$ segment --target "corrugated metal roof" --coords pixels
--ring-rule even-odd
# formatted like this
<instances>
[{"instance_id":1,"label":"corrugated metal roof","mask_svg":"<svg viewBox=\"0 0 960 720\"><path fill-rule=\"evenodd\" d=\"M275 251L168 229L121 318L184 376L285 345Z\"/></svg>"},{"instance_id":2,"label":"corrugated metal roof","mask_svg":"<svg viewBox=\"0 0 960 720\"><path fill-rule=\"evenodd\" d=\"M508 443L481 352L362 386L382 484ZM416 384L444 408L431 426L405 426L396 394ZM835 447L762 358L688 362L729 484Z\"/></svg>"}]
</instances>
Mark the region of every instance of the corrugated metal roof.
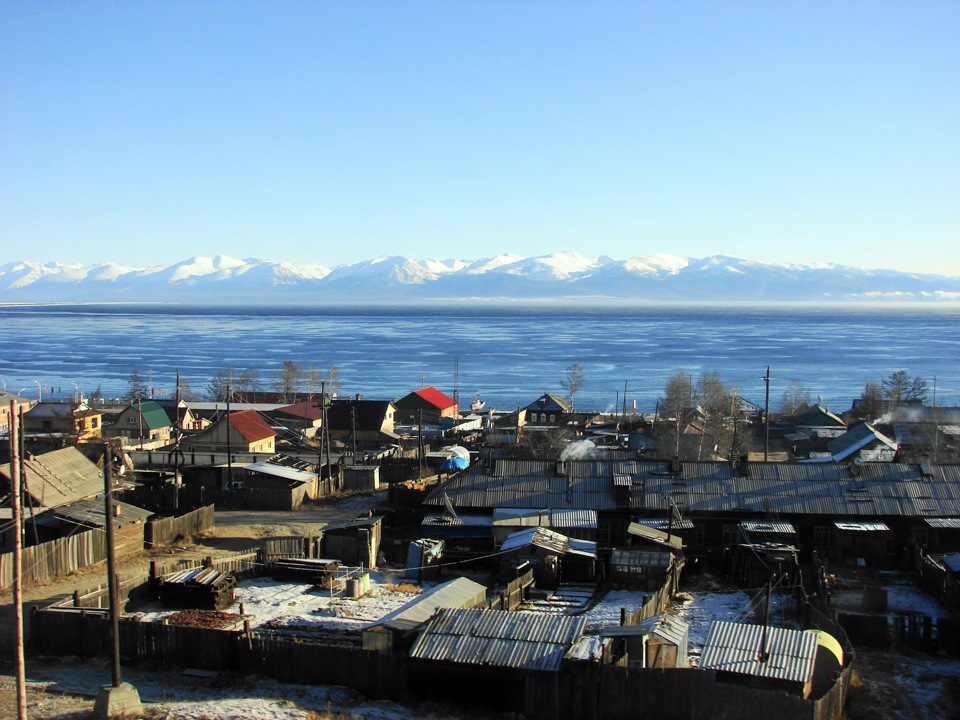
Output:
<instances>
[{"instance_id":1,"label":"corrugated metal roof","mask_svg":"<svg viewBox=\"0 0 960 720\"><path fill-rule=\"evenodd\" d=\"M446 527L490 527L492 523L492 518L488 516L472 515L460 515L453 517L447 514L441 515L429 515L424 518L421 525L425 526Z\"/></svg>"},{"instance_id":2,"label":"corrugated metal roof","mask_svg":"<svg viewBox=\"0 0 960 720\"><path fill-rule=\"evenodd\" d=\"M537 510L522 508L495 508L493 512L492 523L493 527L538 527L547 524L546 511L537 509Z\"/></svg>"},{"instance_id":3,"label":"corrugated metal roof","mask_svg":"<svg viewBox=\"0 0 960 720\"><path fill-rule=\"evenodd\" d=\"M925 522L932 528L945 529L960 529L960 518L925 518Z\"/></svg>"},{"instance_id":4,"label":"corrugated metal roof","mask_svg":"<svg viewBox=\"0 0 960 720\"><path fill-rule=\"evenodd\" d=\"M597 514L595 510L574 509L568 510L550 509L551 527L562 529L595 529L598 527L597 520Z\"/></svg>"},{"instance_id":5,"label":"corrugated metal roof","mask_svg":"<svg viewBox=\"0 0 960 720\"><path fill-rule=\"evenodd\" d=\"M98 495L104 491L104 480L99 468L74 447L69 447L39 455L32 456L24 461L28 490L35 502L46 508L56 508ZM9 482L10 472L10 464L0 465L0 472Z\"/></svg>"},{"instance_id":6,"label":"corrugated metal roof","mask_svg":"<svg viewBox=\"0 0 960 720\"><path fill-rule=\"evenodd\" d=\"M881 522L860 521L860 522L843 521L833 523L838 530L862 532L887 532L891 530L885 523Z\"/></svg>"},{"instance_id":7,"label":"corrugated metal roof","mask_svg":"<svg viewBox=\"0 0 960 720\"><path fill-rule=\"evenodd\" d=\"M100 527L105 527L105 509L104 500L99 498L92 498L58 508L52 512L58 516L67 519L75 523ZM156 513L114 499L114 506L119 509L119 516L114 516L114 526L133 522L142 522Z\"/></svg>"},{"instance_id":8,"label":"corrugated metal roof","mask_svg":"<svg viewBox=\"0 0 960 720\"><path fill-rule=\"evenodd\" d=\"M665 517L651 517L647 518L640 518L635 522L658 530L665 531L671 526L670 518ZM674 531L679 530L688 530L694 528L694 523L688 519L684 518L678 520L674 519L672 523L672 527Z\"/></svg>"},{"instance_id":9,"label":"corrugated metal roof","mask_svg":"<svg viewBox=\"0 0 960 720\"><path fill-rule=\"evenodd\" d=\"M412 658L472 665L484 665L522 669L556 671L567 653L582 635L586 624L586 618L541 615L477 609L441 609L432 617L409 651Z\"/></svg>"},{"instance_id":10,"label":"corrugated metal roof","mask_svg":"<svg viewBox=\"0 0 960 720\"><path fill-rule=\"evenodd\" d=\"M645 524L633 522L628 527L628 534L677 550L681 550L683 546L681 538L675 535L671 535Z\"/></svg>"},{"instance_id":11,"label":"corrugated metal roof","mask_svg":"<svg viewBox=\"0 0 960 720\"><path fill-rule=\"evenodd\" d=\"M765 533L780 534L796 534L796 530L792 524L788 522L776 521L744 521L740 523L742 529L750 533L754 533L761 534Z\"/></svg>"},{"instance_id":12,"label":"corrugated metal roof","mask_svg":"<svg viewBox=\"0 0 960 720\"><path fill-rule=\"evenodd\" d=\"M457 507L618 510L613 491L614 474L631 475L630 503L632 509L667 512L672 502L684 511L818 514L851 517L894 515L951 517L960 515L960 469L956 466L933 466L931 476L924 476L919 465L887 463L863 463L854 470L843 464L751 463L742 477L729 462L683 462L678 473L671 473L668 461L567 461L564 476L556 476L556 462L527 460L517 461L499 460L494 473L486 474L482 467L474 467L441 485L427 496L426 505L442 505L445 491Z\"/></svg>"},{"instance_id":13,"label":"corrugated metal roof","mask_svg":"<svg viewBox=\"0 0 960 720\"><path fill-rule=\"evenodd\" d=\"M805 683L812 678L817 642L817 632L807 632L775 627L767 627L766 643L767 659L764 663L759 661L764 628L758 625L714 621L711 626L700 660L699 669L722 671Z\"/></svg>"},{"instance_id":14,"label":"corrugated metal roof","mask_svg":"<svg viewBox=\"0 0 960 720\"><path fill-rule=\"evenodd\" d=\"M516 531L506 537L501 547L501 552L508 552L530 546L538 547L559 554L571 553L596 557L596 543L583 540L572 540L566 536L546 528L537 527Z\"/></svg>"},{"instance_id":15,"label":"corrugated metal roof","mask_svg":"<svg viewBox=\"0 0 960 720\"><path fill-rule=\"evenodd\" d=\"M389 613L371 626L389 625L393 622L409 622L419 624L427 621L439 608L455 608L476 607L486 601L486 587L465 577L460 577L437 586L415 598L399 608Z\"/></svg>"},{"instance_id":16,"label":"corrugated metal roof","mask_svg":"<svg viewBox=\"0 0 960 720\"><path fill-rule=\"evenodd\" d=\"M941 559L945 566L955 573L960 573L960 553L944 555Z\"/></svg>"},{"instance_id":17,"label":"corrugated metal roof","mask_svg":"<svg viewBox=\"0 0 960 720\"><path fill-rule=\"evenodd\" d=\"M260 461L244 466L247 471L268 475L303 484L313 481L318 477L317 473L313 473L292 467L279 465L265 461Z\"/></svg>"}]
</instances>

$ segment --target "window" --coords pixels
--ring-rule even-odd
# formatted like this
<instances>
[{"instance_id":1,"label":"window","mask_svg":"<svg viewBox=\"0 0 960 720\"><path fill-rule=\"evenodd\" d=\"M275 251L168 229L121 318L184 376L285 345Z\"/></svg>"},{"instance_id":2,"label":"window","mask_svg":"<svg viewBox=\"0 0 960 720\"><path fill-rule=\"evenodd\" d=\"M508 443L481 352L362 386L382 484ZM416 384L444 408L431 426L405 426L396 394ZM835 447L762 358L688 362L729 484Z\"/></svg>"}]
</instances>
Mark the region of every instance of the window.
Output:
<instances>
[{"instance_id":1,"label":"window","mask_svg":"<svg viewBox=\"0 0 960 720\"><path fill-rule=\"evenodd\" d=\"M735 524L725 524L723 527L723 544L725 547L739 544L739 525Z\"/></svg>"},{"instance_id":2,"label":"window","mask_svg":"<svg viewBox=\"0 0 960 720\"><path fill-rule=\"evenodd\" d=\"M929 543L929 532L928 528L914 528L912 531L914 543L921 547L926 547Z\"/></svg>"},{"instance_id":3,"label":"window","mask_svg":"<svg viewBox=\"0 0 960 720\"><path fill-rule=\"evenodd\" d=\"M129 415L127 421L128 425L132 425L136 424L137 419L134 415Z\"/></svg>"},{"instance_id":4,"label":"window","mask_svg":"<svg viewBox=\"0 0 960 720\"><path fill-rule=\"evenodd\" d=\"M705 525L698 523L694 527L693 540L693 544L699 546L705 546Z\"/></svg>"},{"instance_id":5,"label":"window","mask_svg":"<svg viewBox=\"0 0 960 720\"><path fill-rule=\"evenodd\" d=\"M549 417L549 421L550 423L554 423L555 421L555 416L554 414L550 414Z\"/></svg>"},{"instance_id":6,"label":"window","mask_svg":"<svg viewBox=\"0 0 960 720\"><path fill-rule=\"evenodd\" d=\"M814 544L816 548L822 548L829 547L830 543L830 526L815 526L814 531Z\"/></svg>"}]
</instances>

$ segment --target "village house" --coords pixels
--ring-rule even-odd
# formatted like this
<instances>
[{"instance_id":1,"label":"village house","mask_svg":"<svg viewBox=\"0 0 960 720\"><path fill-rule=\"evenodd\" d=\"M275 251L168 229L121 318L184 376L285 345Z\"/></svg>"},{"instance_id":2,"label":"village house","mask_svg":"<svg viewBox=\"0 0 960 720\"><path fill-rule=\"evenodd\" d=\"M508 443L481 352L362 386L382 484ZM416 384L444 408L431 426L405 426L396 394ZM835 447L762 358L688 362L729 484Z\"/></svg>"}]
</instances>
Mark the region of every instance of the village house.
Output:
<instances>
[{"instance_id":1,"label":"village house","mask_svg":"<svg viewBox=\"0 0 960 720\"><path fill-rule=\"evenodd\" d=\"M27 413L30 409L32 402L26 398L0 389L0 435L6 436L10 428L10 417L11 403L14 404L14 413L18 415L22 412Z\"/></svg>"},{"instance_id":2,"label":"village house","mask_svg":"<svg viewBox=\"0 0 960 720\"><path fill-rule=\"evenodd\" d=\"M394 432L397 410L393 402L350 398L348 399L334 399L327 409L327 421L331 440L341 447L351 447L356 444L357 449L362 450L378 448L390 445L396 445L399 441L399 436Z\"/></svg>"},{"instance_id":3,"label":"village house","mask_svg":"<svg viewBox=\"0 0 960 720\"><path fill-rule=\"evenodd\" d=\"M396 401L395 405L399 422L405 424L421 424L440 425L442 418L455 418L459 413L459 407L453 399L433 387L427 387L412 392Z\"/></svg>"},{"instance_id":4,"label":"village house","mask_svg":"<svg viewBox=\"0 0 960 720\"><path fill-rule=\"evenodd\" d=\"M276 410L275 417L283 425L305 438L314 438L321 430L323 419L323 412L318 400L304 401L281 407Z\"/></svg>"},{"instance_id":5,"label":"village house","mask_svg":"<svg viewBox=\"0 0 960 720\"><path fill-rule=\"evenodd\" d=\"M210 424L209 420L201 417L194 413L190 404L186 401L181 399L179 402L174 399L160 399L154 401L163 408L167 415L173 428L179 427L183 431L189 432L202 430Z\"/></svg>"},{"instance_id":6,"label":"village house","mask_svg":"<svg viewBox=\"0 0 960 720\"><path fill-rule=\"evenodd\" d=\"M529 425L533 426L552 425L560 425L567 419L563 416L570 412L571 404L556 394L545 392L536 400L524 408L527 414Z\"/></svg>"},{"instance_id":7,"label":"village house","mask_svg":"<svg viewBox=\"0 0 960 720\"><path fill-rule=\"evenodd\" d=\"M172 423L166 411L156 401L136 401L122 410L113 423L106 431L107 436L125 438L127 445L133 445L137 443L164 443L170 440L172 433Z\"/></svg>"},{"instance_id":8,"label":"village house","mask_svg":"<svg viewBox=\"0 0 960 720\"><path fill-rule=\"evenodd\" d=\"M60 448L68 444L73 444L97 441L103 432L102 411L90 407L84 402L73 402L46 401L37 403L23 415L23 430L27 441L37 448L37 444L46 441L46 449Z\"/></svg>"},{"instance_id":9,"label":"village house","mask_svg":"<svg viewBox=\"0 0 960 720\"><path fill-rule=\"evenodd\" d=\"M249 409L231 413L203 431L184 439L183 446L185 452L222 453L229 451L233 453L274 453L276 433L272 428L255 410Z\"/></svg>"},{"instance_id":10,"label":"village house","mask_svg":"<svg viewBox=\"0 0 960 720\"><path fill-rule=\"evenodd\" d=\"M895 459L898 449L897 443L881 433L868 423L861 423L852 428L842 435L829 441L827 448L828 454L826 458L816 458L833 462L889 462Z\"/></svg>"}]
</instances>

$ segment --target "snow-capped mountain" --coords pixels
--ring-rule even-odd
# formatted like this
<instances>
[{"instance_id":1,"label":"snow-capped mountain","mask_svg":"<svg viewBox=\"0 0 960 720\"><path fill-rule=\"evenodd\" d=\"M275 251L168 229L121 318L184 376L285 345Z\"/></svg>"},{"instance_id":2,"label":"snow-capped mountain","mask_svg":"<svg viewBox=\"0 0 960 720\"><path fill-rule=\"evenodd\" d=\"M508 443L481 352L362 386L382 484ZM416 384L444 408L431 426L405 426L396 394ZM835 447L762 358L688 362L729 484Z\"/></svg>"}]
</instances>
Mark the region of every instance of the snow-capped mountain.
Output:
<instances>
[{"instance_id":1,"label":"snow-capped mountain","mask_svg":"<svg viewBox=\"0 0 960 720\"><path fill-rule=\"evenodd\" d=\"M662 254L618 260L607 256L586 257L572 250L529 258L510 254L476 260L413 260L402 256L385 257L332 268L271 260L200 256L165 266L137 267L108 262L89 265L19 261L0 266L0 303L83 302L305 303L411 302L441 299L576 299L667 302L896 300L901 301L960 301L960 277L865 269L829 264L766 264L722 255L699 259Z\"/></svg>"}]
</instances>

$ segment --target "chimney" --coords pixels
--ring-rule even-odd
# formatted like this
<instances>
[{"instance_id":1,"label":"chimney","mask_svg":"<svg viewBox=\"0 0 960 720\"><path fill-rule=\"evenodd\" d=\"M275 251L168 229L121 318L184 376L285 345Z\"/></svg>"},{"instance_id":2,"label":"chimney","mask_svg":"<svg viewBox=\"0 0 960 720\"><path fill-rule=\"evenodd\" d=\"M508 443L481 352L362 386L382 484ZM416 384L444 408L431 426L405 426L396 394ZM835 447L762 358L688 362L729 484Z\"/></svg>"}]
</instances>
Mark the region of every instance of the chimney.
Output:
<instances>
[{"instance_id":1,"label":"chimney","mask_svg":"<svg viewBox=\"0 0 960 720\"><path fill-rule=\"evenodd\" d=\"M670 463L670 473L680 473L681 469L681 462L679 456L672 456Z\"/></svg>"},{"instance_id":2,"label":"chimney","mask_svg":"<svg viewBox=\"0 0 960 720\"><path fill-rule=\"evenodd\" d=\"M933 474L932 472L931 459L929 455L922 455L920 463L920 469L923 476L927 478L931 478Z\"/></svg>"},{"instance_id":3,"label":"chimney","mask_svg":"<svg viewBox=\"0 0 960 720\"><path fill-rule=\"evenodd\" d=\"M741 454L738 458L736 469L739 475L744 478L749 477L749 463L747 454Z\"/></svg>"}]
</instances>

